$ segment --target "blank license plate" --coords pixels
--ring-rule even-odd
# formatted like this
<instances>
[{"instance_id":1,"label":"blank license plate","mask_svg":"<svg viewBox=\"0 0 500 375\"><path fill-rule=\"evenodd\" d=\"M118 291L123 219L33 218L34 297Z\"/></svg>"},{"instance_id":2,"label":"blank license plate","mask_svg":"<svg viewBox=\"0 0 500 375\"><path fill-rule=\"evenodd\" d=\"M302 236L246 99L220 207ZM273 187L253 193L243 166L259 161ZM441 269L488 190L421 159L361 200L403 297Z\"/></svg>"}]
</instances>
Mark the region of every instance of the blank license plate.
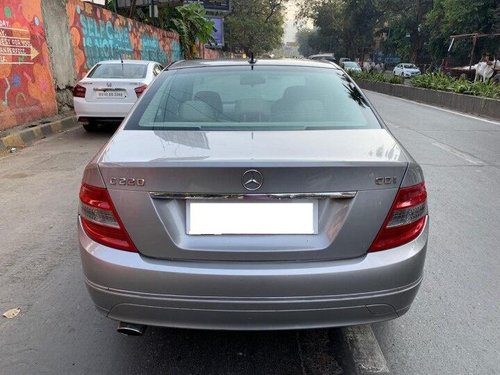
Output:
<instances>
[{"instance_id":1,"label":"blank license plate","mask_svg":"<svg viewBox=\"0 0 500 375\"><path fill-rule=\"evenodd\" d=\"M245 202L188 201L186 218L188 235L212 235L235 234L316 234L318 230L318 200L301 201Z\"/></svg>"}]
</instances>

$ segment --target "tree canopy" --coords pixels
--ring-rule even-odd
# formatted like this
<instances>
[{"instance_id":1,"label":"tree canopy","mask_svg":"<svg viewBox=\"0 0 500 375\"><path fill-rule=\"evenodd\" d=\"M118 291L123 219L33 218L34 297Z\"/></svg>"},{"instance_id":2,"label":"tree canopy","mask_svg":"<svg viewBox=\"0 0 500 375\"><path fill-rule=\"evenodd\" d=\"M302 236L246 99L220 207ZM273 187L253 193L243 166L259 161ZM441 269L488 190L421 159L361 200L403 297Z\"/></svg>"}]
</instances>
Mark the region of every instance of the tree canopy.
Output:
<instances>
[{"instance_id":1,"label":"tree canopy","mask_svg":"<svg viewBox=\"0 0 500 375\"><path fill-rule=\"evenodd\" d=\"M203 44L214 42L212 35L214 28L213 22L207 19L205 9L199 4L194 3L175 7L168 7L162 10L160 18L160 26L165 29L178 32L182 50L186 59L191 59L195 56L196 43L199 42Z\"/></svg>"},{"instance_id":2,"label":"tree canopy","mask_svg":"<svg viewBox=\"0 0 500 375\"><path fill-rule=\"evenodd\" d=\"M224 21L225 29L225 38L226 44L231 51L236 52L243 52L247 53L252 52L256 54L270 51L281 46L284 32L284 19L285 3L289 0L232 0L231 5L232 9L230 14L226 16Z\"/></svg>"},{"instance_id":3,"label":"tree canopy","mask_svg":"<svg viewBox=\"0 0 500 375\"><path fill-rule=\"evenodd\" d=\"M384 53L394 53L406 60L420 63L433 61L438 62L446 55L450 35L470 33L489 33L500 32L500 2L495 0L321 0L299 0L298 23L306 19L311 19L315 27L312 31L302 31L297 35L301 51L313 53L318 52L334 52L351 57L363 57L364 53L374 51L373 45L374 37L381 36L381 48ZM500 36L496 38L485 38L478 41L475 58L484 51L499 55ZM457 57L466 58L472 46L470 39L457 44Z\"/></svg>"}]
</instances>

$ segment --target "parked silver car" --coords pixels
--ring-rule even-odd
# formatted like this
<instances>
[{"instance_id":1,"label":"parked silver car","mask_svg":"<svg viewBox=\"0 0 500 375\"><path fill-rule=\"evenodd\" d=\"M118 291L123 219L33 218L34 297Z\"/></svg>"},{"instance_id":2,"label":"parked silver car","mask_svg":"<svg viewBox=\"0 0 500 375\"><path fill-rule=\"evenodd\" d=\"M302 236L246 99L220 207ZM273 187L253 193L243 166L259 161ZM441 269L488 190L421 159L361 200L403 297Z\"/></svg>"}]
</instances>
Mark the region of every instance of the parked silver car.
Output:
<instances>
[{"instance_id":1,"label":"parked silver car","mask_svg":"<svg viewBox=\"0 0 500 375\"><path fill-rule=\"evenodd\" d=\"M421 168L390 133L355 83L339 68L328 62L305 60L256 60L248 61L194 61L177 63L162 72L140 99L109 142L86 167L81 187L78 232L85 283L96 306L108 317L120 322L119 332L140 335L147 325L192 328L240 330L267 330L345 326L393 319L407 312L421 284L428 237L427 195Z\"/></svg>"}]
</instances>

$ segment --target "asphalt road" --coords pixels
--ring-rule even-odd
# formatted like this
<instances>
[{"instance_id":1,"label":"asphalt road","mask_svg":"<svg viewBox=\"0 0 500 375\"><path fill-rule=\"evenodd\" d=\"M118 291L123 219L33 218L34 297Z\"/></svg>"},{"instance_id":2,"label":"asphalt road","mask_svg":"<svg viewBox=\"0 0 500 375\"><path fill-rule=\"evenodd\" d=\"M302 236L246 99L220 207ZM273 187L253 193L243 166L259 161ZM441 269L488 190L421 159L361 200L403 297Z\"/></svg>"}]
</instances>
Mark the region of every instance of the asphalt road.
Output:
<instances>
[{"instance_id":1,"label":"asphalt road","mask_svg":"<svg viewBox=\"0 0 500 375\"><path fill-rule=\"evenodd\" d=\"M500 135L500 123L486 121L379 94L372 93L368 96L395 135L424 169L429 200L431 226L424 281L411 310L400 319L373 325L376 336L392 371L397 374L498 374L500 361Z\"/></svg>"},{"instance_id":2,"label":"asphalt road","mask_svg":"<svg viewBox=\"0 0 500 375\"><path fill-rule=\"evenodd\" d=\"M22 312L14 319L0 318L0 373L11 374L167 373L174 374L342 374L332 339L336 330L266 333L234 333L160 329L149 329L143 338L126 337L115 333L116 324L96 312L84 288L75 235L77 196L84 165L109 137L110 133L87 134L81 129L75 129L0 159L0 313L18 306ZM372 325L393 374L497 374L500 361L500 254L500 218L500 124L475 119L377 94L369 95L395 134L422 165L427 179L432 227L424 283L411 311L399 320Z\"/></svg>"},{"instance_id":3,"label":"asphalt road","mask_svg":"<svg viewBox=\"0 0 500 375\"><path fill-rule=\"evenodd\" d=\"M77 249L76 220L80 182L85 165L109 138L112 132L88 134L82 129L76 129L39 142L31 147L0 159L0 314L12 308L21 307L21 313L14 319L0 318L0 374L198 374L202 375L239 374L344 374L334 353L335 330L320 330L297 332L216 332L150 328L143 337L127 337L116 333L116 323L97 313L84 287L79 256Z\"/></svg>"}]
</instances>

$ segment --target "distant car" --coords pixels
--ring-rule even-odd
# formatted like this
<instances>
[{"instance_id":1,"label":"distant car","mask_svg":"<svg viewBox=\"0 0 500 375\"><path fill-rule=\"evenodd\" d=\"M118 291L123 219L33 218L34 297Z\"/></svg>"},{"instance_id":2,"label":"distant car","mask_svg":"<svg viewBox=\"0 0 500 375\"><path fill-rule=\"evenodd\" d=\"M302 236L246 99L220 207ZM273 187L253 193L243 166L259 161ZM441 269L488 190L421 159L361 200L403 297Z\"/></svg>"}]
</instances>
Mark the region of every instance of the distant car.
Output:
<instances>
[{"instance_id":1,"label":"distant car","mask_svg":"<svg viewBox=\"0 0 500 375\"><path fill-rule=\"evenodd\" d=\"M251 61L214 61L194 60L175 63L163 71L139 100L107 145L95 156L85 170L82 181L78 222L79 244L86 286L99 311L120 323L118 332L141 336L146 325L172 327L235 330L264 330L314 328L353 325L395 319L408 311L422 281L429 226L426 191L422 169L391 134L354 81L340 68L328 61L259 59Z\"/></svg>"},{"instance_id":2,"label":"distant car","mask_svg":"<svg viewBox=\"0 0 500 375\"><path fill-rule=\"evenodd\" d=\"M362 70L358 63L353 61L345 61L341 63L341 65L345 71L349 73L354 72L362 72Z\"/></svg>"},{"instance_id":3,"label":"distant car","mask_svg":"<svg viewBox=\"0 0 500 375\"><path fill-rule=\"evenodd\" d=\"M332 53L327 53L325 54L318 54L309 56L308 58L314 60L325 60L337 63L337 59L336 59L334 54Z\"/></svg>"},{"instance_id":4,"label":"distant car","mask_svg":"<svg viewBox=\"0 0 500 375\"><path fill-rule=\"evenodd\" d=\"M352 61L351 59L346 57L343 57L339 59L339 63L341 64L347 61Z\"/></svg>"},{"instance_id":5,"label":"distant car","mask_svg":"<svg viewBox=\"0 0 500 375\"><path fill-rule=\"evenodd\" d=\"M137 60L111 60L98 62L73 89L74 108L79 121L83 122L83 127L88 131L94 131L99 122L120 121L124 118L140 96L159 73L163 70L163 66L158 62Z\"/></svg>"},{"instance_id":6,"label":"distant car","mask_svg":"<svg viewBox=\"0 0 500 375\"><path fill-rule=\"evenodd\" d=\"M415 65L410 63L399 63L393 70L393 74L396 76L401 76L407 78L414 77L412 76L420 75L421 73L420 69Z\"/></svg>"}]
</instances>

